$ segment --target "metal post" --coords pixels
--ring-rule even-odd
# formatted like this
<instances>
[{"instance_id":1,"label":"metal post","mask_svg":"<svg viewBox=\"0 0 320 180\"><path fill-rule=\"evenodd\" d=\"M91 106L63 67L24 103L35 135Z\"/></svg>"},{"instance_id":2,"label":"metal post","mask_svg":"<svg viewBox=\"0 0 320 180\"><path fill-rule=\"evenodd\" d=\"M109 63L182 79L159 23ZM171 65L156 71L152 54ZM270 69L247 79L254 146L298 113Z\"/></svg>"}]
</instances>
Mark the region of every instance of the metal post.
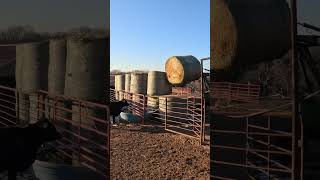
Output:
<instances>
[{"instance_id":1,"label":"metal post","mask_svg":"<svg viewBox=\"0 0 320 180\"><path fill-rule=\"evenodd\" d=\"M298 99L296 78L298 74L297 49L296 43L297 29L297 7L296 0L291 0L291 45L292 53L291 51L292 65L292 86L293 84L292 94L293 98L292 99L293 103L292 114L292 180L304 179L300 176L299 163L300 158L296 158L300 154L299 152L298 141L299 137L298 135L300 122L297 120L298 114Z\"/></svg>"},{"instance_id":2,"label":"metal post","mask_svg":"<svg viewBox=\"0 0 320 180\"><path fill-rule=\"evenodd\" d=\"M165 131L167 128L167 96L165 99Z\"/></svg>"},{"instance_id":3,"label":"metal post","mask_svg":"<svg viewBox=\"0 0 320 180\"><path fill-rule=\"evenodd\" d=\"M204 121L205 118L204 117L203 111L204 105L204 92L203 88L204 90L203 77L204 79L203 74L203 59L201 59L201 125L200 140L200 144L204 143L203 142L202 140L204 139L203 136L204 136L203 131L204 126L203 126L205 122Z\"/></svg>"}]
</instances>

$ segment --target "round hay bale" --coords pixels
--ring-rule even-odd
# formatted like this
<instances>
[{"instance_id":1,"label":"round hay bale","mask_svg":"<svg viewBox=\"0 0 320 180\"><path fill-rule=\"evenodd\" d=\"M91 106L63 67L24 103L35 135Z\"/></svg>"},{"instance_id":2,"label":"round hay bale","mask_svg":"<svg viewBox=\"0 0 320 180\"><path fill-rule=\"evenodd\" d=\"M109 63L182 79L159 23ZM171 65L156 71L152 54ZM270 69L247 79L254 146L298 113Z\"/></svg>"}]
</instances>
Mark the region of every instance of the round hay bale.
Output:
<instances>
[{"instance_id":1,"label":"round hay bale","mask_svg":"<svg viewBox=\"0 0 320 180\"><path fill-rule=\"evenodd\" d=\"M146 94L147 92L147 74L143 73L132 73L131 76L130 91L131 93L140 94Z\"/></svg>"},{"instance_id":2,"label":"round hay bale","mask_svg":"<svg viewBox=\"0 0 320 180\"><path fill-rule=\"evenodd\" d=\"M107 68L107 43L106 39L97 39L82 41L83 40L67 39L67 53L66 72L64 94L67 96L93 101L105 101L106 93L106 88L107 82L106 75L108 71Z\"/></svg>"},{"instance_id":3,"label":"round hay bale","mask_svg":"<svg viewBox=\"0 0 320 180\"><path fill-rule=\"evenodd\" d=\"M180 122L184 120L180 119L182 118L184 119L188 117L187 102L187 96L171 95L165 95L159 97L159 109L161 114L165 114L166 111L167 113L167 119L170 121L176 121Z\"/></svg>"},{"instance_id":4,"label":"round hay bale","mask_svg":"<svg viewBox=\"0 0 320 180\"><path fill-rule=\"evenodd\" d=\"M66 64L66 58L67 54L66 41L62 39L58 39L54 40L50 40L49 49L49 57L48 78L48 90L49 94L59 95L63 95L64 93L65 78Z\"/></svg>"},{"instance_id":5,"label":"round hay bale","mask_svg":"<svg viewBox=\"0 0 320 180\"><path fill-rule=\"evenodd\" d=\"M21 93L19 93L19 98L15 99L19 102L16 103L17 115L17 116L19 119L18 121L20 125L25 125L29 124L29 110L30 108L29 95Z\"/></svg>"},{"instance_id":6,"label":"round hay bale","mask_svg":"<svg viewBox=\"0 0 320 180\"><path fill-rule=\"evenodd\" d=\"M131 74L129 73L127 74L125 74L125 89L124 87L125 92L130 92L131 78Z\"/></svg>"},{"instance_id":7,"label":"round hay bale","mask_svg":"<svg viewBox=\"0 0 320 180\"><path fill-rule=\"evenodd\" d=\"M116 100L121 100L125 97L124 96L123 90L125 90L125 75L121 74L122 75L116 75L115 78L115 84L116 96Z\"/></svg>"},{"instance_id":8,"label":"round hay bale","mask_svg":"<svg viewBox=\"0 0 320 180\"><path fill-rule=\"evenodd\" d=\"M30 107L29 111L30 119L30 123L34 123L38 121L38 95L36 94L31 94L29 95ZM39 112L39 119L41 118L41 114L43 113Z\"/></svg>"},{"instance_id":9,"label":"round hay bale","mask_svg":"<svg viewBox=\"0 0 320 180\"><path fill-rule=\"evenodd\" d=\"M22 91L23 75L23 69L24 55L24 45L22 44L18 44L16 47L16 64L15 73L16 87L17 91L21 92Z\"/></svg>"},{"instance_id":10,"label":"round hay bale","mask_svg":"<svg viewBox=\"0 0 320 180\"><path fill-rule=\"evenodd\" d=\"M257 1L253 0L230 1L226 0L217 0L211 3L211 68L218 72L228 70L232 71L233 66L238 66L246 64L251 64L263 61L271 60L280 57L290 49L290 16L288 4L285 0L261 0Z\"/></svg>"},{"instance_id":11,"label":"round hay bale","mask_svg":"<svg viewBox=\"0 0 320 180\"><path fill-rule=\"evenodd\" d=\"M159 96L149 96L147 99L147 105L148 109L158 109L159 107Z\"/></svg>"},{"instance_id":12,"label":"round hay bale","mask_svg":"<svg viewBox=\"0 0 320 180\"><path fill-rule=\"evenodd\" d=\"M201 65L198 59L197 59L193 56L171 56L166 62L165 67L166 75L167 73L167 78L170 83L174 85L178 85L182 86L189 82L199 79L201 76Z\"/></svg>"},{"instance_id":13,"label":"round hay bale","mask_svg":"<svg viewBox=\"0 0 320 180\"><path fill-rule=\"evenodd\" d=\"M170 94L172 89L172 87L170 83L168 81L165 72L155 71L150 71L148 74L148 78L147 83L148 81L147 90L147 94L150 95L161 95Z\"/></svg>"},{"instance_id":14,"label":"round hay bale","mask_svg":"<svg viewBox=\"0 0 320 180\"><path fill-rule=\"evenodd\" d=\"M36 43L31 43L19 44L16 49L17 57L16 69L17 85L18 89L19 89L25 93L33 93L40 89L43 90L47 90L48 86L48 42L40 42Z\"/></svg>"}]
</instances>

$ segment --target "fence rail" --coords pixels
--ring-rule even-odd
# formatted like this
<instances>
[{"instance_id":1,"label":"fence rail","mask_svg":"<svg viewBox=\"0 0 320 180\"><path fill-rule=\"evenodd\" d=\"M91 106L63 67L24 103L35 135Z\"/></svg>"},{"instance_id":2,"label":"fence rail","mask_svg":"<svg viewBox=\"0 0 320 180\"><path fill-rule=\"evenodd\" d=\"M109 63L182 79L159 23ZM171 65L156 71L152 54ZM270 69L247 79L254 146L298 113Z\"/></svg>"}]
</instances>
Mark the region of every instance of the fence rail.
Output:
<instances>
[{"instance_id":1,"label":"fence rail","mask_svg":"<svg viewBox=\"0 0 320 180\"><path fill-rule=\"evenodd\" d=\"M194 96L190 94L177 95L167 96L151 96L139 94L131 93L123 91L119 91L112 89L110 91L110 100L111 102L123 99L125 99L130 103L129 109L132 113L140 116L142 124L146 119L154 120L163 124L165 130L182 135L198 139L202 143L204 139L204 124L205 120L204 111L205 105L201 100L202 96Z\"/></svg>"},{"instance_id":2,"label":"fence rail","mask_svg":"<svg viewBox=\"0 0 320 180\"><path fill-rule=\"evenodd\" d=\"M258 102L259 100L261 88L260 85L250 84L243 84L227 82L211 82L210 84L211 90L210 88L210 93L213 99L223 99L231 101L248 102Z\"/></svg>"},{"instance_id":3,"label":"fence rail","mask_svg":"<svg viewBox=\"0 0 320 180\"><path fill-rule=\"evenodd\" d=\"M100 174L106 178L104 179L109 179L110 175L110 136L109 107L105 105L63 96L52 95L45 91L39 91L33 94L26 94L15 90L17 89L0 86L0 127L14 126L20 124L26 124L32 121L34 122L44 117L48 118L52 122L54 123L57 129L61 134L63 138L50 145L55 147L59 153L59 156L68 163L84 166Z\"/></svg>"}]
</instances>

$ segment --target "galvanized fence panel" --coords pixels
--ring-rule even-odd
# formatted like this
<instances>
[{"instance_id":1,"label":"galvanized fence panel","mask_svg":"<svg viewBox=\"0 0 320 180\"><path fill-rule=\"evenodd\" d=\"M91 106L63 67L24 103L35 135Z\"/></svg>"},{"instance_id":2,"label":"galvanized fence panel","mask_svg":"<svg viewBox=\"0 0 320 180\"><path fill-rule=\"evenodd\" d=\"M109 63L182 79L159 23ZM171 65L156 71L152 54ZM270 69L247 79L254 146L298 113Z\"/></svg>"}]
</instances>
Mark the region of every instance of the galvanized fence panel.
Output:
<instances>
[{"instance_id":1,"label":"galvanized fence panel","mask_svg":"<svg viewBox=\"0 0 320 180\"><path fill-rule=\"evenodd\" d=\"M30 122L30 118L35 118L38 120L45 117L55 124L57 130L61 133L63 138L53 143L49 144L56 148L59 153L60 158L66 160L66 163L72 163L75 165L82 165L102 175L105 179L109 179L110 175L110 136L109 107L105 105L62 96L49 95L46 91L40 91L32 95L37 98L29 99L30 94L24 94L15 90L17 89L0 86L0 127L7 127L19 125L26 125ZM33 106L30 110L30 105Z\"/></svg>"}]
</instances>

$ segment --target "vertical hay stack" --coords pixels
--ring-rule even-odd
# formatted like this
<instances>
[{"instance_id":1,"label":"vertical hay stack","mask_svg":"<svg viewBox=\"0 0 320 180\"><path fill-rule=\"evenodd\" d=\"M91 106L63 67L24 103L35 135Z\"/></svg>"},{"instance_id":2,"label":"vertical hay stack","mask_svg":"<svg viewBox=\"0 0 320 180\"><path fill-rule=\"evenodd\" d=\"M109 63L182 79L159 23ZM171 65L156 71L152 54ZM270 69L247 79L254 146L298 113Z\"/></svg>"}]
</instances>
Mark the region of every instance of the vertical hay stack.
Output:
<instances>
[{"instance_id":1,"label":"vertical hay stack","mask_svg":"<svg viewBox=\"0 0 320 180\"><path fill-rule=\"evenodd\" d=\"M131 79L130 92L135 94L139 94L146 95L147 91L147 82L148 78L146 73L131 73ZM137 106L142 106L141 102L143 101L142 96L137 95L133 95L132 100Z\"/></svg>"},{"instance_id":2,"label":"vertical hay stack","mask_svg":"<svg viewBox=\"0 0 320 180\"><path fill-rule=\"evenodd\" d=\"M130 92L131 80L131 75L132 74L129 73L125 74L125 90L124 88L125 92Z\"/></svg>"},{"instance_id":3,"label":"vertical hay stack","mask_svg":"<svg viewBox=\"0 0 320 180\"><path fill-rule=\"evenodd\" d=\"M67 41L67 56L66 69L65 82L64 95L84 100L102 103L104 103L106 99L106 82L107 84L106 76L107 72L106 68L107 64L107 40L103 38L99 39L85 39L87 40L70 38ZM81 123L92 125L92 119L91 121L83 119ZM75 104L72 108L75 112L79 111L79 107ZM77 115L73 115L73 121L80 121ZM90 111L94 111L92 108ZM83 112L84 114L88 112Z\"/></svg>"},{"instance_id":4,"label":"vertical hay stack","mask_svg":"<svg viewBox=\"0 0 320 180\"><path fill-rule=\"evenodd\" d=\"M116 96L116 100L121 100L125 97L122 95L124 95L123 91L125 90L125 75L121 74L117 75L115 75L115 86Z\"/></svg>"},{"instance_id":5,"label":"vertical hay stack","mask_svg":"<svg viewBox=\"0 0 320 180\"><path fill-rule=\"evenodd\" d=\"M148 99L147 103L148 107L155 108L157 108L159 105L159 100L157 96L162 95L170 94L172 90L172 87L170 83L168 82L167 77L165 72L155 71L150 71L148 74L147 87L147 91Z\"/></svg>"},{"instance_id":6,"label":"vertical hay stack","mask_svg":"<svg viewBox=\"0 0 320 180\"><path fill-rule=\"evenodd\" d=\"M281 56L289 50L290 46L290 17L289 8L286 0L239 0L215 0L211 5L211 60L211 68L216 72L215 77L218 79L225 78L232 78L235 70L242 66L275 59Z\"/></svg>"},{"instance_id":7,"label":"vertical hay stack","mask_svg":"<svg viewBox=\"0 0 320 180\"><path fill-rule=\"evenodd\" d=\"M66 69L65 80L64 95L87 101L95 102L104 104L106 103L107 75L109 74L108 69L108 59L109 61L108 52L108 40L104 38L84 38L75 36L67 38L67 52ZM72 121L78 124L93 128L96 126L105 129L105 128L98 125L100 124L87 116L90 116L96 118L105 119L105 113L94 107L84 108L82 105L80 110L80 104L73 103L71 107L73 112L72 117ZM90 139L94 138L98 140L102 138L97 136L93 133L89 133L83 130L82 136ZM79 161L78 156L74 153L73 162L74 165L78 165Z\"/></svg>"},{"instance_id":8,"label":"vertical hay stack","mask_svg":"<svg viewBox=\"0 0 320 180\"><path fill-rule=\"evenodd\" d=\"M188 110L186 109L187 105L187 96L175 95L164 95L159 97L159 107L160 113L164 114L167 110L167 120L172 121L181 121L180 117L181 118L187 118L187 116Z\"/></svg>"},{"instance_id":9,"label":"vertical hay stack","mask_svg":"<svg viewBox=\"0 0 320 180\"><path fill-rule=\"evenodd\" d=\"M64 39L51 39L49 45L49 57L48 78L48 92L49 94L54 96L59 95L63 95L64 93L65 80L66 64L67 49L66 44L66 40ZM54 106L54 102L55 101L46 99L46 103L47 103L51 104L46 106L46 114L48 118L50 116L52 119L53 117L54 110L52 108L53 104ZM57 108L56 112L58 117L64 116L66 113L62 110L58 110ZM65 107L65 103L59 101L56 105L59 107Z\"/></svg>"},{"instance_id":10,"label":"vertical hay stack","mask_svg":"<svg viewBox=\"0 0 320 180\"><path fill-rule=\"evenodd\" d=\"M22 119L26 117L22 115L26 113L18 112L22 114L21 121L24 121L23 124L27 121L31 123L37 121L37 103L38 99L36 94L35 94L37 90L47 90L48 86L48 42L38 42L34 43L30 43L18 44L16 47L17 58L16 63L16 83L17 89L22 96L26 96L28 93L30 102L29 108L25 105L28 104L23 102L19 103L19 109L29 109L29 119ZM28 100L24 97L21 99ZM40 113L40 117L43 115Z\"/></svg>"},{"instance_id":11,"label":"vertical hay stack","mask_svg":"<svg viewBox=\"0 0 320 180\"><path fill-rule=\"evenodd\" d=\"M172 56L167 60L165 65L165 69L167 76L168 81L173 85L182 86L189 82L199 79L201 76L201 65L198 59L197 59L193 56Z\"/></svg>"}]
</instances>

